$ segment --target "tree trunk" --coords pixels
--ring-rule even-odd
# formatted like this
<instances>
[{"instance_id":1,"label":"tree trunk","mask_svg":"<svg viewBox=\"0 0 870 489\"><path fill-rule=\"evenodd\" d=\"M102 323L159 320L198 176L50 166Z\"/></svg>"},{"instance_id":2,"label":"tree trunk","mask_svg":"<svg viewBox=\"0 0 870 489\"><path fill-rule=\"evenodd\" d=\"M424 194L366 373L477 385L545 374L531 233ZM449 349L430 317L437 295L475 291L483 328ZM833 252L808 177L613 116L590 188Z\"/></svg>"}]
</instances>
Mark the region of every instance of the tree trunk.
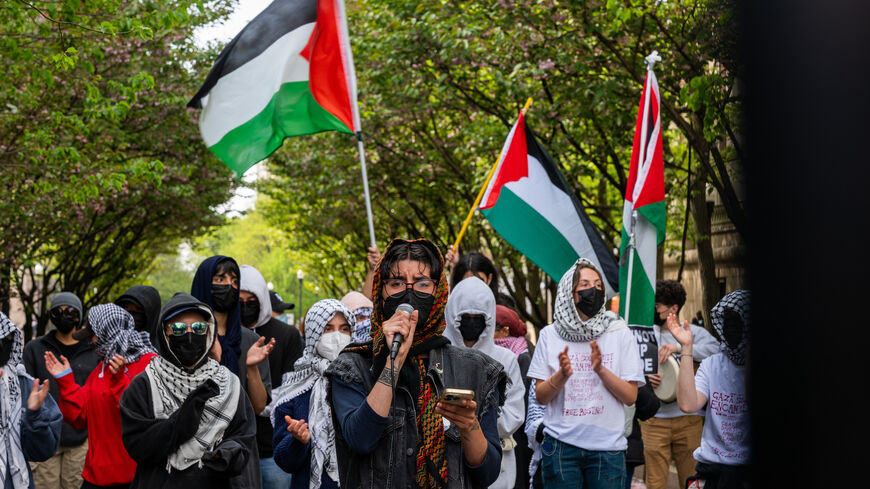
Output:
<instances>
[{"instance_id":1,"label":"tree trunk","mask_svg":"<svg viewBox=\"0 0 870 489\"><path fill-rule=\"evenodd\" d=\"M4 260L0 266L0 310L8 316L10 313L11 304L10 304L12 288L12 264L10 260Z\"/></svg>"},{"instance_id":2,"label":"tree trunk","mask_svg":"<svg viewBox=\"0 0 870 489\"><path fill-rule=\"evenodd\" d=\"M711 326L710 312L718 299L718 282L716 274L711 238L711 219L706 202L706 168L699 164L697 173L690 189L692 195L691 212L696 233L695 239L701 283L704 325L708 330ZM708 155L701 154L698 158L708 158Z\"/></svg>"}]
</instances>

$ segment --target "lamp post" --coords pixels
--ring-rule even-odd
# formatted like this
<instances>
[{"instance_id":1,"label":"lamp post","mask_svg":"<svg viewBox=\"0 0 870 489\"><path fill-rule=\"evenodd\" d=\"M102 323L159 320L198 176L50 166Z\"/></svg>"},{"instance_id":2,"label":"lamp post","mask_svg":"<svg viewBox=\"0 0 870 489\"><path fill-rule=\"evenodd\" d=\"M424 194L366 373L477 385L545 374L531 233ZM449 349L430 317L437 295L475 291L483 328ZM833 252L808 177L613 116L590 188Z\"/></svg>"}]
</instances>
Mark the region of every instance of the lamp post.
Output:
<instances>
[{"instance_id":1,"label":"lamp post","mask_svg":"<svg viewBox=\"0 0 870 489\"><path fill-rule=\"evenodd\" d=\"M303 316L304 312L302 295L303 291L303 285L304 273L301 269L297 269L297 277L299 281L299 308L300 320Z\"/></svg>"}]
</instances>

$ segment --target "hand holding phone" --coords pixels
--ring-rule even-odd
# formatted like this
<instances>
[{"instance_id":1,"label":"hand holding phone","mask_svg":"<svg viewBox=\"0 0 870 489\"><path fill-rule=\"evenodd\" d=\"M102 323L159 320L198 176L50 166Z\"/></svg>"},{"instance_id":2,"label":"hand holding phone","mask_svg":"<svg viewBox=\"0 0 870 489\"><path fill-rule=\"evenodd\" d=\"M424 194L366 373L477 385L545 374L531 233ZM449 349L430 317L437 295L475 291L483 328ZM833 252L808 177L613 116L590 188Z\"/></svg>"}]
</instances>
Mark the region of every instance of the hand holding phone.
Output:
<instances>
[{"instance_id":1,"label":"hand holding phone","mask_svg":"<svg viewBox=\"0 0 870 489\"><path fill-rule=\"evenodd\" d=\"M443 402L456 405L462 405L464 400L473 400L475 391L466 389L446 388L439 398L439 402Z\"/></svg>"}]
</instances>

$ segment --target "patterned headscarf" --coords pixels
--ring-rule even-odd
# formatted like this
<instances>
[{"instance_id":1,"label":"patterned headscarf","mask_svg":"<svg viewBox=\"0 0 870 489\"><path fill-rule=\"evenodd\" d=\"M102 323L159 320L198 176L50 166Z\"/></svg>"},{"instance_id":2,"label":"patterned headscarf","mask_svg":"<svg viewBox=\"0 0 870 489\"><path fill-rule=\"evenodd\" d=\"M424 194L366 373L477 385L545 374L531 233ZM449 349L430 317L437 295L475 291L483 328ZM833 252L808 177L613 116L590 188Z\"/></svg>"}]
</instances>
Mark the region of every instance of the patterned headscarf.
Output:
<instances>
[{"instance_id":1,"label":"patterned headscarf","mask_svg":"<svg viewBox=\"0 0 870 489\"><path fill-rule=\"evenodd\" d=\"M371 317L373 310L373 304L371 300L361 293L356 291L351 291L340 300L355 317L361 315L367 317L363 320L357 321L353 331L353 341L359 343L363 343L371 340L370 332L371 328Z\"/></svg>"},{"instance_id":2,"label":"patterned headscarf","mask_svg":"<svg viewBox=\"0 0 870 489\"><path fill-rule=\"evenodd\" d=\"M331 362L317 353L316 347L328 322L339 312L344 316L353 330L354 318L350 311L337 299L323 299L311 306L305 317L305 344L302 356L294 363L294 371L284 374L281 386L272 391L273 403L268 407L273 427L283 421L276 418L277 407L311 390L308 421L312 446L310 466L310 489L320 488L324 469L333 481L339 481L338 464L335 442L335 434L330 406L326 398L328 390L328 381L324 374Z\"/></svg>"},{"instance_id":3,"label":"patterned headscarf","mask_svg":"<svg viewBox=\"0 0 870 489\"><path fill-rule=\"evenodd\" d=\"M719 301L711 310L711 319L713 328L722 340L720 348L731 361L737 365L744 365L749 338L750 300L750 291L743 289L738 289L728 294ZM725 340L724 333L724 314L726 309L731 309L737 313L741 317L743 324L742 338L739 344L733 348L729 346Z\"/></svg>"},{"instance_id":4,"label":"patterned headscarf","mask_svg":"<svg viewBox=\"0 0 870 489\"><path fill-rule=\"evenodd\" d=\"M434 388L428 380L425 364L420 354L450 343L448 339L442 336L445 326L444 314L448 295L448 286L444 270L443 258L436 246L427 240L408 241L395 238L386 249L380 260L389 255L391 249L395 246L406 243L418 243L433 250L440 263L441 272L437 280L434 303L426 323L415 330L414 338L407 358L397 381L406 385L417 397L417 427L421 437L416 457L416 485L421 488L434 488L444 486L447 476L447 462L445 454L444 430L442 417L434 411L437 401ZM389 357L389 352L382 326L385 319L383 310L381 266L380 261L375 268L372 290L372 298L374 309L371 320L371 341L361 345L350 347L345 350L373 356L373 371L380 372Z\"/></svg>"},{"instance_id":5,"label":"patterned headscarf","mask_svg":"<svg viewBox=\"0 0 870 489\"><path fill-rule=\"evenodd\" d=\"M30 476L21 445L20 434L20 427L22 412L22 394L18 375L26 375L24 367L21 363L23 356L23 334L8 318L4 313L0 312L0 339L13 335L12 349L10 357L5 365L0 365L4 372L0 380L0 479L5 481L8 477L12 480L14 489L25 488L29 486Z\"/></svg>"},{"instance_id":6,"label":"patterned headscarf","mask_svg":"<svg viewBox=\"0 0 870 489\"><path fill-rule=\"evenodd\" d=\"M616 315L606 310L605 305L593 316L584 322L580 317L574 301L574 275L578 266L582 264L587 265L600 274L597 268L592 262L584 258L579 258L575 264L565 273L558 284L554 315L554 325L560 337L566 341L575 342L587 342L595 339L606 331L613 320L618 319Z\"/></svg>"},{"instance_id":7,"label":"patterned headscarf","mask_svg":"<svg viewBox=\"0 0 870 489\"><path fill-rule=\"evenodd\" d=\"M115 304L101 304L90 308L88 315L88 322L97 339L95 353L103 362L100 378L104 375L105 364L110 361L115 354L121 355L129 363L135 362L145 354L156 352L150 341L148 332L136 332L135 327L135 321L129 313Z\"/></svg>"}]
</instances>

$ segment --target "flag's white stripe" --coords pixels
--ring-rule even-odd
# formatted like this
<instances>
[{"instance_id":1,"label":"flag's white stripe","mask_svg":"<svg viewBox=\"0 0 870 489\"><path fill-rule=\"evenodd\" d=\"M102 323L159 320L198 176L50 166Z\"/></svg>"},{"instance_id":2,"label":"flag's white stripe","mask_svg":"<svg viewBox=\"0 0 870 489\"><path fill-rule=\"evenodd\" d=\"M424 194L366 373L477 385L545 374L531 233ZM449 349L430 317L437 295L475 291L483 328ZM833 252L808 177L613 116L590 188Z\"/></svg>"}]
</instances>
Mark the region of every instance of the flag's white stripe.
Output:
<instances>
[{"instance_id":1,"label":"flag's white stripe","mask_svg":"<svg viewBox=\"0 0 870 489\"><path fill-rule=\"evenodd\" d=\"M640 145L640 154L638 160L638 172L632 193L632 202L637 202L643 188L650 169L655 152L655 147L659 140L660 126L660 108L656 111L657 115L654 121L653 131L648 141L646 140L648 129L648 119L651 112L652 99L649 93L654 92L656 102L659 103L659 89L655 75L653 71L649 69L648 73L647 90L645 90L645 101L643 109L644 113L642 120L641 138Z\"/></svg>"},{"instance_id":2,"label":"flag's white stripe","mask_svg":"<svg viewBox=\"0 0 870 489\"><path fill-rule=\"evenodd\" d=\"M207 99L203 100L204 105L199 121L202 137L207 146L212 146L220 141L228 132L250 120L267 106L273 96L284 83L309 80L308 63L300 54L307 44L315 24L310 22L286 34L280 38L259 55L220 79L209 93Z\"/></svg>"},{"instance_id":3,"label":"flag's white stripe","mask_svg":"<svg viewBox=\"0 0 870 489\"><path fill-rule=\"evenodd\" d=\"M536 211L565 237L579 257L585 257L594 263L598 269L603 270L584 227L577 213L571 197L553 184L545 170L539 161L530 155L528 159L529 176L514 182L508 182L505 186ZM611 284L607 281L602 272L608 297L616 293Z\"/></svg>"},{"instance_id":4,"label":"flag's white stripe","mask_svg":"<svg viewBox=\"0 0 870 489\"><path fill-rule=\"evenodd\" d=\"M657 230L640 212L636 221L635 232L635 236L636 250L640 259L640 263L654 291L655 288L657 257ZM637 261L634 266L638 266Z\"/></svg>"},{"instance_id":5,"label":"flag's white stripe","mask_svg":"<svg viewBox=\"0 0 870 489\"><path fill-rule=\"evenodd\" d=\"M487 203L491 192L498 176L502 168L503 163L510 146L519 122L519 118L511 129L506 139L502 149L494 172L487 185L487 188L480 202L481 207Z\"/></svg>"},{"instance_id":6,"label":"flag's white stripe","mask_svg":"<svg viewBox=\"0 0 870 489\"><path fill-rule=\"evenodd\" d=\"M345 5L343 0L336 0L336 10L338 26L339 39L343 63L351 105L353 118L352 122L354 126L352 129L355 133L361 131L361 124L359 114L357 96L357 80L355 74L355 70L347 25Z\"/></svg>"}]
</instances>

